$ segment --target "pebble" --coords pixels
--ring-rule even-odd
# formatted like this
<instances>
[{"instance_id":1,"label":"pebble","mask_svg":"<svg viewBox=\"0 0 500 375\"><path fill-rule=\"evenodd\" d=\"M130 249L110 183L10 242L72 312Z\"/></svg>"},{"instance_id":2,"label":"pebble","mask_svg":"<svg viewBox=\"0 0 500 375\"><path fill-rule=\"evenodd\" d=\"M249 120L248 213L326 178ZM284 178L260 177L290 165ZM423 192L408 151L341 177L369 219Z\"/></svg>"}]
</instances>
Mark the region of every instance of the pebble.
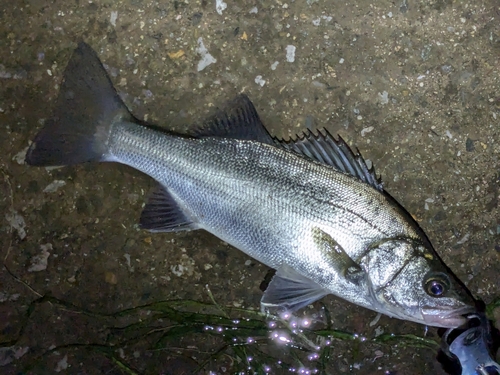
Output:
<instances>
[{"instance_id":1,"label":"pebble","mask_svg":"<svg viewBox=\"0 0 500 375\"><path fill-rule=\"evenodd\" d=\"M378 93L378 99L381 105L384 105L388 103L389 102L388 93L387 91L383 91L382 93Z\"/></svg>"},{"instance_id":2,"label":"pebble","mask_svg":"<svg viewBox=\"0 0 500 375\"><path fill-rule=\"evenodd\" d=\"M43 191L45 193L51 193L55 192L61 187L67 184L66 183L66 182L62 180L54 180L54 181L45 187Z\"/></svg>"},{"instance_id":3,"label":"pebble","mask_svg":"<svg viewBox=\"0 0 500 375\"><path fill-rule=\"evenodd\" d=\"M106 271L105 274L105 282L112 285L116 285L118 281L117 278L116 274L110 271Z\"/></svg>"},{"instance_id":4,"label":"pebble","mask_svg":"<svg viewBox=\"0 0 500 375\"><path fill-rule=\"evenodd\" d=\"M201 55L202 59L198 62L197 71L201 71L205 69L208 66L212 64L217 62L217 60L209 53L204 44L203 41L202 37L199 37L197 41L198 43L198 48L196 48L196 52Z\"/></svg>"},{"instance_id":5,"label":"pebble","mask_svg":"<svg viewBox=\"0 0 500 375\"><path fill-rule=\"evenodd\" d=\"M41 252L40 254L33 257L32 257L30 261L31 263L30 267L28 268L28 272L37 272L42 271L46 269L48 265L48 259L51 253L47 250L52 250L52 246L51 242L46 244L40 245Z\"/></svg>"},{"instance_id":6,"label":"pebble","mask_svg":"<svg viewBox=\"0 0 500 375\"><path fill-rule=\"evenodd\" d=\"M227 7L227 3L226 3L222 0L216 0L216 10L219 15L222 15L222 13Z\"/></svg>"},{"instance_id":7,"label":"pebble","mask_svg":"<svg viewBox=\"0 0 500 375\"><path fill-rule=\"evenodd\" d=\"M296 47L292 45L287 45L286 50L286 58L287 62L293 63L295 61L295 57Z\"/></svg>"},{"instance_id":8,"label":"pebble","mask_svg":"<svg viewBox=\"0 0 500 375\"><path fill-rule=\"evenodd\" d=\"M68 362L67 364L68 357L66 354L57 364L55 370L56 372L60 372L67 369L68 367Z\"/></svg>"},{"instance_id":9,"label":"pebble","mask_svg":"<svg viewBox=\"0 0 500 375\"><path fill-rule=\"evenodd\" d=\"M367 127L361 130L361 136L363 136L363 137L368 133L372 132L374 129L374 127L372 126L368 127Z\"/></svg>"},{"instance_id":10,"label":"pebble","mask_svg":"<svg viewBox=\"0 0 500 375\"><path fill-rule=\"evenodd\" d=\"M187 255L186 254L182 254L180 264L174 265L173 264L170 268L172 273L175 275L180 277L184 275L190 276L194 276L193 275L195 271L195 261Z\"/></svg>"},{"instance_id":11,"label":"pebble","mask_svg":"<svg viewBox=\"0 0 500 375\"><path fill-rule=\"evenodd\" d=\"M29 347L13 346L6 347L8 346L4 347L0 347L0 366L5 366L10 363L17 359L21 358L23 356L29 351Z\"/></svg>"},{"instance_id":12,"label":"pebble","mask_svg":"<svg viewBox=\"0 0 500 375\"><path fill-rule=\"evenodd\" d=\"M118 15L118 11L111 11L110 17L110 21L111 25L115 27L116 26L116 22Z\"/></svg>"},{"instance_id":13,"label":"pebble","mask_svg":"<svg viewBox=\"0 0 500 375\"><path fill-rule=\"evenodd\" d=\"M266 80L263 79L261 75L259 75L255 77L255 83L259 84L261 87L265 85L266 81Z\"/></svg>"},{"instance_id":14,"label":"pebble","mask_svg":"<svg viewBox=\"0 0 500 375\"><path fill-rule=\"evenodd\" d=\"M25 228L26 224L24 218L15 210L11 208L8 213L5 214L5 218L6 220L12 228L16 230L20 239L22 240L26 237L26 233Z\"/></svg>"},{"instance_id":15,"label":"pebble","mask_svg":"<svg viewBox=\"0 0 500 375\"><path fill-rule=\"evenodd\" d=\"M25 164L25 160L27 151L29 147L26 147L15 155L12 159L14 161L21 165Z\"/></svg>"}]
</instances>

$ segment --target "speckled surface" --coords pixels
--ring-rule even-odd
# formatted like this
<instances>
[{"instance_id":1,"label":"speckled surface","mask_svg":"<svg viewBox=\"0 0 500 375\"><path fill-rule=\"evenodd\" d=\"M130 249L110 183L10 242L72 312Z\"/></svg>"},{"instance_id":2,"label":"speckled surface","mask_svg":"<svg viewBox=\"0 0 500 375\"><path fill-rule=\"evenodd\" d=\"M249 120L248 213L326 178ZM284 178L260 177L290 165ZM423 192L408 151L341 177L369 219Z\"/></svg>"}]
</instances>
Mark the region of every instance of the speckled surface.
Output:
<instances>
[{"instance_id":1,"label":"speckled surface","mask_svg":"<svg viewBox=\"0 0 500 375\"><path fill-rule=\"evenodd\" d=\"M151 234L137 229L140 210L154 182L132 169L114 164L71 167L50 170L31 168L23 164L23 152L45 119L50 116L65 65L77 42L83 39L96 50L128 107L137 117L168 128L183 130L241 91L252 99L270 133L284 138L303 129L325 127L359 149L383 177L386 189L412 213L427 233L439 254L474 294L488 303L500 296L499 146L500 128L500 8L497 1L406 0L341 2L336 0L280 1L64 1L16 0L0 6L0 158L1 258L6 267L0 271L0 340L5 343L17 338L28 304L45 293L94 312L109 313L155 301L186 298L209 302L207 283L219 305L258 309L261 293L259 286L268 269L204 232L173 234ZM48 348L71 343L98 343L105 331L100 320L79 318L49 303L39 306L17 343L30 351L2 368L8 373L124 373L117 364L88 350L73 348L42 355ZM444 374L431 350L338 341L332 349L330 373L383 374ZM375 326L369 326L376 314L328 297L322 301L332 311L333 327L371 337L379 331L423 335L424 327L383 317ZM184 338L160 358L148 350L122 354L141 373L191 373L203 354L196 352L199 342ZM228 359L210 364L202 373L233 373ZM283 360L293 362L287 350L282 350ZM217 350L208 340L203 350ZM429 337L436 337L436 330L429 329ZM304 364L313 370L314 360Z\"/></svg>"}]
</instances>

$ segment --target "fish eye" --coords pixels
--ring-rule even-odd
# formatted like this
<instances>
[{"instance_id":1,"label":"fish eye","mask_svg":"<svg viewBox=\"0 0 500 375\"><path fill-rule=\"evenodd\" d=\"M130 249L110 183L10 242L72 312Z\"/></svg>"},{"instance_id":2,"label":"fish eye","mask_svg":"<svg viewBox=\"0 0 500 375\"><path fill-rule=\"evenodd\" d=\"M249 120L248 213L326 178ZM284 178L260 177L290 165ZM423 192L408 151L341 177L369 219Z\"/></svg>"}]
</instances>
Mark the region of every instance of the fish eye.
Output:
<instances>
[{"instance_id":1,"label":"fish eye","mask_svg":"<svg viewBox=\"0 0 500 375\"><path fill-rule=\"evenodd\" d=\"M445 274L440 273L436 274L429 275L426 279L425 284L425 289L426 293L433 297L440 297L444 295L449 289L449 279Z\"/></svg>"},{"instance_id":2,"label":"fish eye","mask_svg":"<svg viewBox=\"0 0 500 375\"><path fill-rule=\"evenodd\" d=\"M432 280L427 283L427 290L428 294L435 296L439 296L443 294L444 290L444 288L443 284L436 280Z\"/></svg>"}]
</instances>

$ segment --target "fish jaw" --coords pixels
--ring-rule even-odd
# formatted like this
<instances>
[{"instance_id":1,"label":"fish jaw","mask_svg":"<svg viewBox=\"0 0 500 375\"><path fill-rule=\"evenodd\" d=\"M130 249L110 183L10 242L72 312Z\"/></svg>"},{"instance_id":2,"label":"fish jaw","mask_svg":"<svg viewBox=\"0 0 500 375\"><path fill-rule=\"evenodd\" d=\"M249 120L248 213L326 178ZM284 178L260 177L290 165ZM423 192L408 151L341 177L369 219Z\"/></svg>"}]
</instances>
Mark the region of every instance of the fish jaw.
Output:
<instances>
[{"instance_id":1,"label":"fish jaw","mask_svg":"<svg viewBox=\"0 0 500 375\"><path fill-rule=\"evenodd\" d=\"M422 307L421 312L424 324L431 326L441 327L446 328L456 328L464 325L467 321L467 315L474 312L476 310L471 306L465 306L459 308L447 311L443 311L442 309L437 309L429 307Z\"/></svg>"},{"instance_id":2,"label":"fish jaw","mask_svg":"<svg viewBox=\"0 0 500 375\"><path fill-rule=\"evenodd\" d=\"M461 327L466 323L470 314L476 311L474 307L467 305L457 308L451 308L447 310L442 308L430 307L415 307L407 310L402 314L403 308L398 309L388 308L386 303L380 303L380 302L373 306L372 309L393 318L410 321L428 326L451 329Z\"/></svg>"}]
</instances>

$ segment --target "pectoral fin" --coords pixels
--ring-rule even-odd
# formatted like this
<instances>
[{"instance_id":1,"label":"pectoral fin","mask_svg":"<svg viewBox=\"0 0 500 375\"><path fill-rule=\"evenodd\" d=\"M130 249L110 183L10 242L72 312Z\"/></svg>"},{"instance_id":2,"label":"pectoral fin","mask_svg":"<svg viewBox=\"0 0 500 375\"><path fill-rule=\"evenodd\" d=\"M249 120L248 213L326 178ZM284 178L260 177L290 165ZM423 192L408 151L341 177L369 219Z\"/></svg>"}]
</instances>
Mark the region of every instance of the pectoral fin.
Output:
<instances>
[{"instance_id":1,"label":"pectoral fin","mask_svg":"<svg viewBox=\"0 0 500 375\"><path fill-rule=\"evenodd\" d=\"M267 310L289 311L293 312L314 302L329 294L329 292L313 281L299 274L289 266L283 265L277 271L270 283L261 300L261 308L263 312Z\"/></svg>"},{"instance_id":2,"label":"pectoral fin","mask_svg":"<svg viewBox=\"0 0 500 375\"><path fill-rule=\"evenodd\" d=\"M339 274L349 282L351 283L358 284L364 279L366 275L364 269L351 258L337 241L330 235L319 228L313 228L313 237L318 247L323 254L325 258L327 258Z\"/></svg>"}]
</instances>

